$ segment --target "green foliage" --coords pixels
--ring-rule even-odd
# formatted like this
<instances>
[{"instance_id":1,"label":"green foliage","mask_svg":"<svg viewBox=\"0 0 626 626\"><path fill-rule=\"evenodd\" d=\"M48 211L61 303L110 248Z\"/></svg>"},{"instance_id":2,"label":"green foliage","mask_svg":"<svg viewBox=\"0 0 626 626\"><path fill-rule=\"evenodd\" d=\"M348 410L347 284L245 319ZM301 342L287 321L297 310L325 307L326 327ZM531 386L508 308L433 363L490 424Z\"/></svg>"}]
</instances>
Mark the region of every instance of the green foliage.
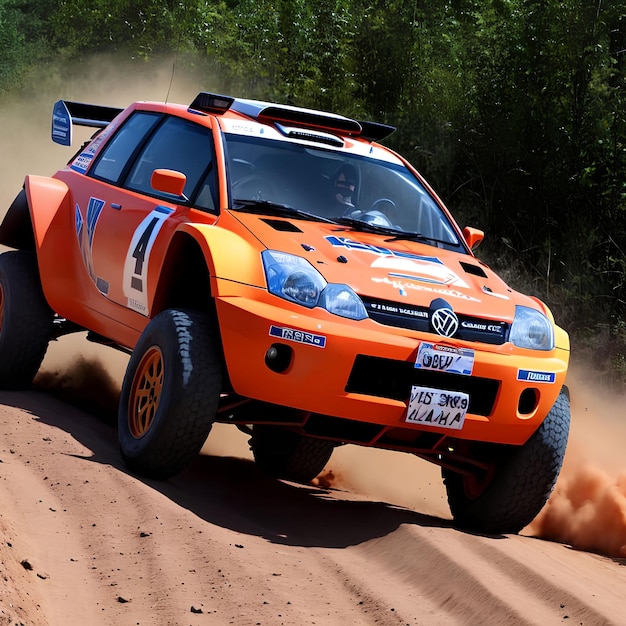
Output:
<instances>
[{"instance_id":1,"label":"green foliage","mask_svg":"<svg viewBox=\"0 0 626 626\"><path fill-rule=\"evenodd\" d=\"M0 94L6 92L20 83L34 63L41 61L47 50L47 42L50 36L45 17L53 4L53 0L0 0Z\"/></svg>"},{"instance_id":2,"label":"green foliage","mask_svg":"<svg viewBox=\"0 0 626 626\"><path fill-rule=\"evenodd\" d=\"M30 66L84 58L94 52L113 52L146 62L168 53L184 53L185 60L218 69L221 84L236 94L317 108L394 124L399 130L386 143L409 158L435 186L462 224L471 223L488 232L483 254L504 268L520 263L521 274L512 277L549 302L571 330L582 333L592 320L615 327L626 310L626 1L592 2L585 0L447 0L429 3L407 0L169 0L0 0L0 94L26 80Z\"/></svg>"},{"instance_id":3,"label":"green foliage","mask_svg":"<svg viewBox=\"0 0 626 626\"><path fill-rule=\"evenodd\" d=\"M146 59L178 48L181 34L185 33L186 19L189 14L182 3L166 2L159 0L61 0L51 17L54 33L51 45L63 55L69 58L87 51L106 51L127 50L132 54Z\"/></svg>"}]
</instances>

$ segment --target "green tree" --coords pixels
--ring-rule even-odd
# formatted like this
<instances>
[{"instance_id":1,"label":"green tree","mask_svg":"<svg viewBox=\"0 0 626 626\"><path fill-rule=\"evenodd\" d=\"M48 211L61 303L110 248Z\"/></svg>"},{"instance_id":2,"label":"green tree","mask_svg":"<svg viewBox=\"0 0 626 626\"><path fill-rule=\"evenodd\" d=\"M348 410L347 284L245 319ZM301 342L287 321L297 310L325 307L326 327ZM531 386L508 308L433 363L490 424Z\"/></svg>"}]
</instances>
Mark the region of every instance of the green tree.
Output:
<instances>
[{"instance_id":1,"label":"green tree","mask_svg":"<svg viewBox=\"0 0 626 626\"><path fill-rule=\"evenodd\" d=\"M471 223L488 231L483 254L499 263L503 248L528 271L534 291L549 300L569 303L572 319L586 315L609 321L623 314L626 307L626 67L626 0L449 0L428 3L417 0L193 0L0 0L0 91L17 86L33 67L46 62L51 70L65 60L77 61L94 52L111 52L144 62L176 52L182 64L207 70L224 92L323 109L397 125L399 131L385 141L412 161L434 185L462 223Z\"/></svg>"},{"instance_id":2,"label":"green tree","mask_svg":"<svg viewBox=\"0 0 626 626\"><path fill-rule=\"evenodd\" d=\"M32 64L45 57L51 35L47 25L47 16L53 5L54 0L1 0L0 5L0 66L0 93L5 92L18 85L20 81L28 71Z\"/></svg>"},{"instance_id":3,"label":"green tree","mask_svg":"<svg viewBox=\"0 0 626 626\"><path fill-rule=\"evenodd\" d=\"M615 208L621 201L614 184L624 177L623 161L618 127L623 119L622 77L616 72L615 44L611 44L611 33L616 29L615 18L601 3L592 5L582 0L554 2L542 0L509 1L495 0L475 6L472 19L461 32L461 69L465 106L455 124L463 146L456 168L457 188L462 191L456 201L472 204L481 222L499 242L506 242L536 276L538 292L550 296L552 288L559 287L559 295L584 300L613 297L612 305L618 306L621 297L609 286L612 282L598 261L607 259L607 215L612 214L613 252L620 250L625 226L623 216L616 220ZM608 145L614 159L608 158ZM613 200L606 202L607 192Z\"/></svg>"}]
</instances>

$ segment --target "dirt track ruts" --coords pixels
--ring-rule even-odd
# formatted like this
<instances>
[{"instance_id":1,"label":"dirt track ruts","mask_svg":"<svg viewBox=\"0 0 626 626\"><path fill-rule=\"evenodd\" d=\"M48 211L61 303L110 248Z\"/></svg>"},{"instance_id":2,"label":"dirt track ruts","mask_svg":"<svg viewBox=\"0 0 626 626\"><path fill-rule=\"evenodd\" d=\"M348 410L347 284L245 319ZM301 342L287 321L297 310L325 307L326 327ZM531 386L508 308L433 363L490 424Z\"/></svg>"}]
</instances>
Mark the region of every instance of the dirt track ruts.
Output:
<instances>
[{"instance_id":1,"label":"dirt track ruts","mask_svg":"<svg viewBox=\"0 0 626 626\"><path fill-rule=\"evenodd\" d=\"M187 472L168 482L144 481L126 472L119 458L114 426L41 392L16 393L0 393L0 524L4 539L0 552L4 580L0 586L0 624L164 624L557 624L625 624L622 595L626 587L626 561L577 551L567 546L526 536L478 536L454 530L449 519L359 495L343 489L295 485L263 477L247 456L243 434L241 458L217 456L204 452ZM232 437L230 427L217 427L204 448L219 449L221 439ZM354 458L343 461L339 450L329 464L340 473L355 463ZM365 467L374 451L356 449ZM415 473L415 490L430 489Z\"/></svg>"}]
</instances>

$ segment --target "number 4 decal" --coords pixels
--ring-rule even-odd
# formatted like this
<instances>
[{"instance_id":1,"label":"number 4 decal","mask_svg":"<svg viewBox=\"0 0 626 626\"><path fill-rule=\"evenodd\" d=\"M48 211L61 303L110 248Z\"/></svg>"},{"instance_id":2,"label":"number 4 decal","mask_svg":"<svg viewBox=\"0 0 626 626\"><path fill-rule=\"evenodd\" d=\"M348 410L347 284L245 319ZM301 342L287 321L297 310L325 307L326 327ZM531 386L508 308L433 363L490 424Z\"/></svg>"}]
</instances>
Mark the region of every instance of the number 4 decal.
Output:
<instances>
[{"instance_id":1,"label":"number 4 decal","mask_svg":"<svg viewBox=\"0 0 626 626\"><path fill-rule=\"evenodd\" d=\"M175 211L172 207L158 206L148 214L135 230L125 259L123 281L124 294L128 300L128 307L146 315L148 314L148 307L146 287L149 255L157 235L167 218Z\"/></svg>"}]
</instances>

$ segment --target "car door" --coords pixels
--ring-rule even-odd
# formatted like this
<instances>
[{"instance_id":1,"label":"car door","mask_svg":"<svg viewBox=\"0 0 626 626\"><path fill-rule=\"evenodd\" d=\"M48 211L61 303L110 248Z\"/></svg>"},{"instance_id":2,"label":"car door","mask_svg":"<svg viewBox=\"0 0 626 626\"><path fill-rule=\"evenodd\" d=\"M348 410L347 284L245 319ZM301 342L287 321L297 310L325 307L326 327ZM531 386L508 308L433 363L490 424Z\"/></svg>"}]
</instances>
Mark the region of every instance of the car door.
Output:
<instances>
[{"instance_id":1,"label":"car door","mask_svg":"<svg viewBox=\"0 0 626 626\"><path fill-rule=\"evenodd\" d=\"M148 316L158 278L153 270L159 270L169 240L180 222L187 221L191 205L210 211L216 206L212 134L208 125L200 125L178 117L137 111L103 150L89 173L93 182L87 194L77 202L77 229L86 267L99 292L107 299ZM187 178L182 198L152 189L151 180L154 169L168 169L183 172ZM125 128L127 137L120 135Z\"/></svg>"}]
</instances>

